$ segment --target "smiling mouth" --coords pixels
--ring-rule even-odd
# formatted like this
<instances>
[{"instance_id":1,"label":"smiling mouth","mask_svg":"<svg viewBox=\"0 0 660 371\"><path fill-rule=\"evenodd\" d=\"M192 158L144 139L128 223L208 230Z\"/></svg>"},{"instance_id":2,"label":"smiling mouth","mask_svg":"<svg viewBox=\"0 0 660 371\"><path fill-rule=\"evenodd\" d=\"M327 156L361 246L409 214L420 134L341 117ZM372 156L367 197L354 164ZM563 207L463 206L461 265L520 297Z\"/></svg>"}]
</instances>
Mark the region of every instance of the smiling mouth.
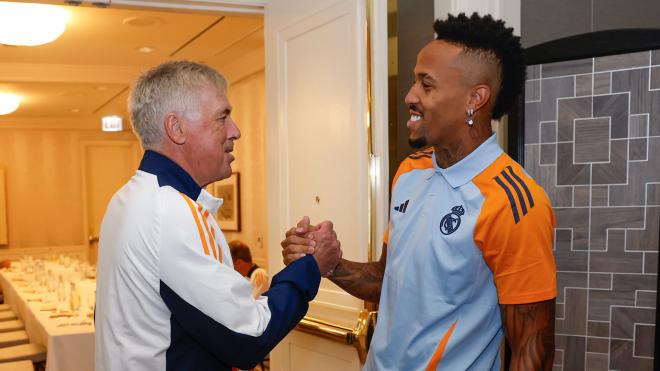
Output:
<instances>
[{"instance_id":1,"label":"smiling mouth","mask_svg":"<svg viewBox=\"0 0 660 371\"><path fill-rule=\"evenodd\" d=\"M406 125L409 129L414 131L418 129L422 124L421 121L424 117L424 115L411 107L409 111L410 117L406 124Z\"/></svg>"},{"instance_id":2,"label":"smiling mouth","mask_svg":"<svg viewBox=\"0 0 660 371\"><path fill-rule=\"evenodd\" d=\"M421 120L424 116L422 113L411 107L411 108L409 111L410 117L409 121L412 123L415 123Z\"/></svg>"}]
</instances>

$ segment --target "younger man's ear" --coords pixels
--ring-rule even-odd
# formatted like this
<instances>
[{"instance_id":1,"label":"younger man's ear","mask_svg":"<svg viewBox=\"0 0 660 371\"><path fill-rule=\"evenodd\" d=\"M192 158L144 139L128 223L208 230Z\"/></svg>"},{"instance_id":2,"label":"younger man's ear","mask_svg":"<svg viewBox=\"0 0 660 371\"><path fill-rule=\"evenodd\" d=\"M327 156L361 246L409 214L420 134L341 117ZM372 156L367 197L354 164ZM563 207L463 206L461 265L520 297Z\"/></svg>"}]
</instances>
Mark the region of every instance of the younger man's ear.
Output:
<instances>
[{"instance_id":1,"label":"younger man's ear","mask_svg":"<svg viewBox=\"0 0 660 371\"><path fill-rule=\"evenodd\" d=\"M471 91L468 106L473 108L475 112L479 111L482 108L488 103L491 97L491 90L489 86L484 84L475 86Z\"/></svg>"}]
</instances>

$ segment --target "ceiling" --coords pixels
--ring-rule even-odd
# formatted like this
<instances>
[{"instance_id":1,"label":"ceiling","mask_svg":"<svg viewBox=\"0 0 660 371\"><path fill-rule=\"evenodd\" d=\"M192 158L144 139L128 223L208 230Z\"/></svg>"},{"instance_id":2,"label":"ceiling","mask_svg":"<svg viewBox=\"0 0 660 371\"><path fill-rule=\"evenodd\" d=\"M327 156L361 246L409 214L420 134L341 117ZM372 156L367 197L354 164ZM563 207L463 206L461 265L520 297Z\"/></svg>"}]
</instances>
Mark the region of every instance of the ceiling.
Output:
<instances>
[{"instance_id":1,"label":"ceiling","mask_svg":"<svg viewBox=\"0 0 660 371\"><path fill-rule=\"evenodd\" d=\"M263 68L263 18L259 15L210 14L130 9L63 6L71 15L65 33L52 43L33 47L19 47L0 45L0 92L10 92L23 96L21 106L14 113L0 117L0 121L6 122L15 119L22 122L39 119L56 118L60 121L68 119L87 119L95 124L102 115L117 114L127 119L126 103L130 84L141 72L165 60L186 59L207 63L223 73L231 83ZM145 47L151 49L149 53L140 52Z\"/></svg>"}]
</instances>

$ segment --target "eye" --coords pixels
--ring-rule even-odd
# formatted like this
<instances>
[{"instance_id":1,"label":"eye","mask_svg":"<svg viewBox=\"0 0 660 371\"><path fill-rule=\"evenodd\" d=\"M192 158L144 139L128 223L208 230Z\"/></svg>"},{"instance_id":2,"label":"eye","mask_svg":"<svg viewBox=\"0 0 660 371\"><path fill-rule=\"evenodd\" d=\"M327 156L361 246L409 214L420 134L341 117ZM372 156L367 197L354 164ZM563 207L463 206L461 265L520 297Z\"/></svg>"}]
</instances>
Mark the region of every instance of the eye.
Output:
<instances>
[{"instance_id":1,"label":"eye","mask_svg":"<svg viewBox=\"0 0 660 371\"><path fill-rule=\"evenodd\" d=\"M421 82L423 88L426 90L431 88L432 86L426 82L424 81Z\"/></svg>"}]
</instances>

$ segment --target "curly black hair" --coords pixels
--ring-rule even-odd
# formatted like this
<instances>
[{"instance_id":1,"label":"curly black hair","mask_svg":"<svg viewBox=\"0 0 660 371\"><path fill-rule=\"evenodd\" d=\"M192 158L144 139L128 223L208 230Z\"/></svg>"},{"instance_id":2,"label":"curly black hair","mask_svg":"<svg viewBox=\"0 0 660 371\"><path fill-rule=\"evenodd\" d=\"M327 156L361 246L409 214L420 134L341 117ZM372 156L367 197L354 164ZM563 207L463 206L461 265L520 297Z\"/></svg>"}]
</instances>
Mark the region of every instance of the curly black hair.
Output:
<instances>
[{"instance_id":1,"label":"curly black hair","mask_svg":"<svg viewBox=\"0 0 660 371\"><path fill-rule=\"evenodd\" d=\"M526 74L526 66L519 36L513 36L513 29L506 27L502 20L494 20L491 15L480 16L476 11L469 18L463 12L456 16L449 14L446 20L435 20L434 27L437 39L464 46L467 52L475 52L480 56L486 59L491 59L493 54L501 68L501 86L492 111L492 118L499 119L510 108L517 97L521 93Z\"/></svg>"}]
</instances>

